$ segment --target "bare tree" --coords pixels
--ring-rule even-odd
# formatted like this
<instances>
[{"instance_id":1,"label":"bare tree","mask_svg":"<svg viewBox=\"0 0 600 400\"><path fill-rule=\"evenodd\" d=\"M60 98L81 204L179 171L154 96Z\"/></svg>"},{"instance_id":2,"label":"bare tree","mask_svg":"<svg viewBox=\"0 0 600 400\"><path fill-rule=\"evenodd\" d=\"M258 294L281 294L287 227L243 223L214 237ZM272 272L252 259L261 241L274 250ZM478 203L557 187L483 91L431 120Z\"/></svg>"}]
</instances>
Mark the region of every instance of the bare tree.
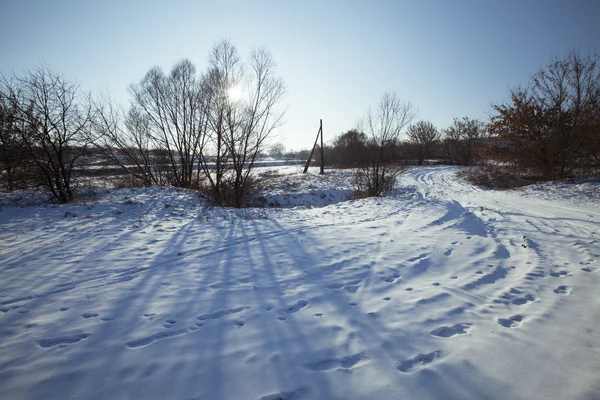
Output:
<instances>
[{"instance_id":1,"label":"bare tree","mask_svg":"<svg viewBox=\"0 0 600 400\"><path fill-rule=\"evenodd\" d=\"M571 52L567 57L555 61L534 76L528 88L518 88L511 91L511 100L506 104L495 106L496 115L492 117L491 128L497 150L515 166L522 171L538 174L544 179L559 179L569 176L576 170L599 159L600 150L598 138L600 97L600 59L596 56L581 57L577 52Z\"/></svg>"},{"instance_id":2,"label":"bare tree","mask_svg":"<svg viewBox=\"0 0 600 400\"><path fill-rule=\"evenodd\" d=\"M196 69L189 60L182 60L175 65L169 75L165 75L161 69L157 67L150 69L144 78L137 84L130 86L130 92L132 96L132 109L128 115L128 127L136 142L145 141L141 147L137 142L137 148L147 155L151 153L148 145L155 146L153 150L161 153L168 161L168 182L176 186L183 187L191 187L198 177L195 167L206 142L206 134L207 118L201 81L196 77Z\"/></svg>"},{"instance_id":3,"label":"bare tree","mask_svg":"<svg viewBox=\"0 0 600 400\"><path fill-rule=\"evenodd\" d=\"M284 156L286 149L285 150L285 145L282 144L284 143L276 143L270 147L269 151L269 155L274 158L280 159Z\"/></svg>"},{"instance_id":4,"label":"bare tree","mask_svg":"<svg viewBox=\"0 0 600 400\"><path fill-rule=\"evenodd\" d=\"M15 114L19 136L26 148L28 155L36 167L41 184L49 190L55 199L63 203L71 201L74 197L74 185L76 177L74 173L76 162L87 153L90 144L93 139L90 134L92 114L89 98L80 91L78 85L65 79L62 75L52 71L46 65L26 73L23 77L16 77L9 81L4 80L3 85Z\"/></svg>"},{"instance_id":5,"label":"bare tree","mask_svg":"<svg viewBox=\"0 0 600 400\"><path fill-rule=\"evenodd\" d=\"M18 117L16 113L16 109L11 105L7 96L0 90L0 176L7 190L11 191L19 187L26 187L27 181L25 172L28 161L23 141L19 137Z\"/></svg>"},{"instance_id":6,"label":"bare tree","mask_svg":"<svg viewBox=\"0 0 600 400\"><path fill-rule=\"evenodd\" d=\"M364 122L364 129L368 137L368 141L364 158L354 177L355 188L359 195L368 196L381 196L394 189L397 177L402 171L401 167L394 161L399 137L403 130L416 116L418 110L409 102L402 102L397 95L390 93L385 93L377 107L373 110L369 110Z\"/></svg>"},{"instance_id":7,"label":"bare tree","mask_svg":"<svg viewBox=\"0 0 600 400\"><path fill-rule=\"evenodd\" d=\"M235 46L225 39L214 45L209 56L209 69L204 80L204 92L207 97L208 146L200 157L200 164L209 186L209 194L213 202L218 205L225 205L230 197L225 180L231 178L225 175L229 169L230 151L227 141L228 131L237 127L239 115L236 102L229 94L235 89L237 93L241 93L240 85L243 77L243 66Z\"/></svg>"},{"instance_id":8,"label":"bare tree","mask_svg":"<svg viewBox=\"0 0 600 400\"><path fill-rule=\"evenodd\" d=\"M94 128L98 135L95 145L108 160L121 167L125 174L130 184L148 186L153 185L160 186L169 184L169 160L153 138L150 130L149 117L133 106L126 115L109 97L105 96L98 99L94 104L95 113Z\"/></svg>"},{"instance_id":9,"label":"bare tree","mask_svg":"<svg viewBox=\"0 0 600 400\"><path fill-rule=\"evenodd\" d=\"M418 154L418 161L419 165L422 165L425 159L430 156L435 146L440 139L440 134L433 124L427 121L420 121L415 124L410 126L407 131L407 135L411 143L417 148Z\"/></svg>"},{"instance_id":10,"label":"bare tree","mask_svg":"<svg viewBox=\"0 0 600 400\"><path fill-rule=\"evenodd\" d=\"M213 49L209 61L211 67L207 76L209 99L209 133L215 169L210 168L205 155L202 162L215 203L243 207L247 201L254 183L253 169L256 159L265 148L266 140L281 121L283 113L277 107L286 89L282 80L276 76L275 63L269 53L263 49L253 50L247 64L242 64L235 48L229 41L220 41Z\"/></svg>"},{"instance_id":11,"label":"bare tree","mask_svg":"<svg viewBox=\"0 0 600 400\"><path fill-rule=\"evenodd\" d=\"M444 131L444 145L446 149L446 155L450 162L459 165L474 165L478 160L478 150L487 136L487 132L484 123L476 119L471 119L466 116L461 119L455 118L452 125Z\"/></svg>"},{"instance_id":12,"label":"bare tree","mask_svg":"<svg viewBox=\"0 0 600 400\"><path fill-rule=\"evenodd\" d=\"M264 49L259 49L252 52L250 56L246 85L248 96L247 100L241 104L241 117L238 121L240 126L230 127L227 142L230 151L234 172L234 207L241 207L246 202L254 180L252 173L255 162L260 153L265 147L265 142L274 129L279 126L283 113L277 106L286 90L282 79L275 74L275 63L270 54Z\"/></svg>"}]
</instances>

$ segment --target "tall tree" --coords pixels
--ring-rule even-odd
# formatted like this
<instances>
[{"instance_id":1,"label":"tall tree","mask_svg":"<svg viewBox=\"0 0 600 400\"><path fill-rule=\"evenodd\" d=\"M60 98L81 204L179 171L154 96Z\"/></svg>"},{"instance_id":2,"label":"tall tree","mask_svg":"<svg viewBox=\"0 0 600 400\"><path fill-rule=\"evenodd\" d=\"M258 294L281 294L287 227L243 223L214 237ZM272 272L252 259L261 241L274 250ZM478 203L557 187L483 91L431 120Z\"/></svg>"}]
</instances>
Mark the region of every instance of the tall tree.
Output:
<instances>
[{"instance_id":1,"label":"tall tree","mask_svg":"<svg viewBox=\"0 0 600 400\"><path fill-rule=\"evenodd\" d=\"M254 182L253 170L257 157L265 148L266 140L275 128L280 124L283 113L279 108L279 104L285 92L285 85L276 73L274 60L265 49L254 50L245 64L240 60L236 48L229 41L221 41L215 45L209 59L210 69L207 78L209 97L209 122L214 164L214 172L209 168L205 157L203 162L205 173L211 186L215 203L241 207L246 203Z\"/></svg>"},{"instance_id":2,"label":"tall tree","mask_svg":"<svg viewBox=\"0 0 600 400\"><path fill-rule=\"evenodd\" d=\"M168 159L169 175L168 179L171 184L182 187L190 187L198 175L194 173L196 163L202 153L203 148L206 142L206 104L201 82L197 76L195 66L188 60L182 60L176 64L167 76L159 67L151 68L139 83L130 86L130 92L132 96L132 103L129 118L135 118L129 122L137 128L143 127L157 147L165 150L164 155ZM142 120L145 126L138 125Z\"/></svg>"}]
</instances>

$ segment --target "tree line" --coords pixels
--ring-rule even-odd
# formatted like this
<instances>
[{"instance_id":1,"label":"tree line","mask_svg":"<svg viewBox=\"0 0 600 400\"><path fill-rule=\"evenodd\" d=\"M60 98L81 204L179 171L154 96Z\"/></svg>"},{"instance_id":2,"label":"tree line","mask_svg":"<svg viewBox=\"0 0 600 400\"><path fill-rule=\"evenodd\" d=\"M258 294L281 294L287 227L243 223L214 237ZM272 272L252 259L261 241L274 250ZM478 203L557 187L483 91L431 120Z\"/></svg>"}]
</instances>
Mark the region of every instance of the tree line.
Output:
<instances>
[{"instance_id":1,"label":"tree line","mask_svg":"<svg viewBox=\"0 0 600 400\"><path fill-rule=\"evenodd\" d=\"M105 95L94 98L62 75L45 66L0 80L0 183L8 190L36 185L45 187L58 202L73 201L82 169L95 156L118 166L131 185L169 185L186 188L197 188L215 204L239 207L245 206L257 188L257 176L253 171L257 159L266 149L267 139L283 118L280 103L285 91L283 80L276 74L275 61L265 49L257 49L243 60L234 45L225 40L215 44L209 54L207 68L199 73L190 60L179 61L168 73L157 67L151 68L141 80L128 88L132 100L126 110ZM481 181L493 184L500 177L510 175L539 180L563 179L578 175L597 175L600 170L600 65L598 56L583 56L574 51L563 58L555 60L534 75L528 85L510 90L509 100L493 106L490 119L482 122L468 117L456 118L450 126L440 130L428 121L415 121L418 113L415 106L392 93L385 93L378 104L370 110L356 128L340 134L323 149L326 165L354 168L353 182L357 193L364 196L380 196L392 190L400 173L410 164L422 164L428 161L469 166L478 164ZM308 153L285 154L282 144L271 148L271 155L306 158Z\"/></svg>"},{"instance_id":2,"label":"tree line","mask_svg":"<svg viewBox=\"0 0 600 400\"><path fill-rule=\"evenodd\" d=\"M158 67L151 68L139 82L130 86L131 103L126 112L107 96L93 98L63 76L44 65L21 76L3 77L0 89L0 155L2 179L9 190L25 185L42 185L61 203L72 201L75 195L76 167L88 157L98 155L119 166L134 185L169 185L185 188L199 188L215 205L244 206L255 188L253 169L257 158L271 132L280 124L282 115L279 104L286 87L276 73L274 60L265 49L254 50L246 60L242 60L233 44L225 40L217 43L210 52L206 71L199 74L190 60L179 61L168 74Z\"/></svg>"},{"instance_id":3,"label":"tree line","mask_svg":"<svg viewBox=\"0 0 600 400\"><path fill-rule=\"evenodd\" d=\"M578 176L597 176L600 172L600 65L598 56L582 56L576 52L572 52L564 58L555 60L545 68L534 74L528 86L511 89L509 100L504 103L493 105L490 120L482 121L468 117L456 118L450 126L440 130L428 121L414 121L416 114L409 102L404 105L412 110L399 112L403 117L401 124L403 135L386 135L381 128L373 129L371 113L367 117L367 123L360 123L359 127L340 134L324 149L326 163L332 166L364 169L365 165L372 164L374 149L386 148L385 163L399 170L402 165L421 165L429 160L436 163L470 166L482 166L472 175L478 182L493 185L503 185L508 177L519 178L521 182L562 179ZM387 112L393 114L389 108L380 105L380 118Z\"/></svg>"}]
</instances>

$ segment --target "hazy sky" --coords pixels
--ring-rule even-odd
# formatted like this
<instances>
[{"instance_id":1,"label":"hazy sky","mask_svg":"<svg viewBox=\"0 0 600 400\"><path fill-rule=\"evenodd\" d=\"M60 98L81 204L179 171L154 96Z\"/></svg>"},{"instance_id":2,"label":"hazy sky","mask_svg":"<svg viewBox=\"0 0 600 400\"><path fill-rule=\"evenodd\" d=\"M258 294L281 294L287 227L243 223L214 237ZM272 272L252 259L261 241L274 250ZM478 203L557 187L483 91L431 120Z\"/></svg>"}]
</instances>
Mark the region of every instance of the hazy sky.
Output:
<instances>
[{"instance_id":1,"label":"hazy sky","mask_svg":"<svg viewBox=\"0 0 600 400\"><path fill-rule=\"evenodd\" d=\"M510 0L366 1L301 0L258 1L38 0L0 0L0 73L20 73L43 62L96 93L104 89L125 106L129 101L127 85L139 81L150 67L157 65L167 71L180 59L189 58L201 72L205 69L208 52L216 41L227 37L245 57L252 48L262 46L270 51L287 86L285 123L275 139L294 149L311 147L322 117L326 141L355 126L370 106L376 105L385 91L393 91L419 108L419 118L431 121L439 128L447 127L454 117L488 118L492 104L506 100L510 87L527 83L532 74L572 48L577 48L583 53L600 53L600 1Z\"/></svg>"}]
</instances>

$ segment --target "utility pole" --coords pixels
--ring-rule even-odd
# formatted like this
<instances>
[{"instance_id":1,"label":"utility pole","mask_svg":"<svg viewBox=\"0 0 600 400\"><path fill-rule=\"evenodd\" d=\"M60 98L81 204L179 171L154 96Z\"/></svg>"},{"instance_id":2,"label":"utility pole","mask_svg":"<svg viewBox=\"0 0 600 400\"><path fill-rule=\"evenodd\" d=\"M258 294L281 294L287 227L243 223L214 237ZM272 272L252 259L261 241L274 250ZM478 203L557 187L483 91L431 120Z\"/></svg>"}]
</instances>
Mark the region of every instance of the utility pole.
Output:
<instances>
[{"instance_id":1,"label":"utility pole","mask_svg":"<svg viewBox=\"0 0 600 400\"><path fill-rule=\"evenodd\" d=\"M320 127L312 149L310 154L306 162L305 167L303 173L307 173L314 151L318 143L319 139L320 136L321 138L321 174L325 173L324 172L323 148L322 127L322 118L320 121Z\"/></svg>"},{"instance_id":2,"label":"utility pole","mask_svg":"<svg viewBox=\"0 0 600 400\"><path fill-rule=\"evenodd\" d=\"M324 174L324 151L323 138L322 119L320 119L320 128L319 130L321 138L321 159L320 174Z\"/></svg>"}]
</instances>

